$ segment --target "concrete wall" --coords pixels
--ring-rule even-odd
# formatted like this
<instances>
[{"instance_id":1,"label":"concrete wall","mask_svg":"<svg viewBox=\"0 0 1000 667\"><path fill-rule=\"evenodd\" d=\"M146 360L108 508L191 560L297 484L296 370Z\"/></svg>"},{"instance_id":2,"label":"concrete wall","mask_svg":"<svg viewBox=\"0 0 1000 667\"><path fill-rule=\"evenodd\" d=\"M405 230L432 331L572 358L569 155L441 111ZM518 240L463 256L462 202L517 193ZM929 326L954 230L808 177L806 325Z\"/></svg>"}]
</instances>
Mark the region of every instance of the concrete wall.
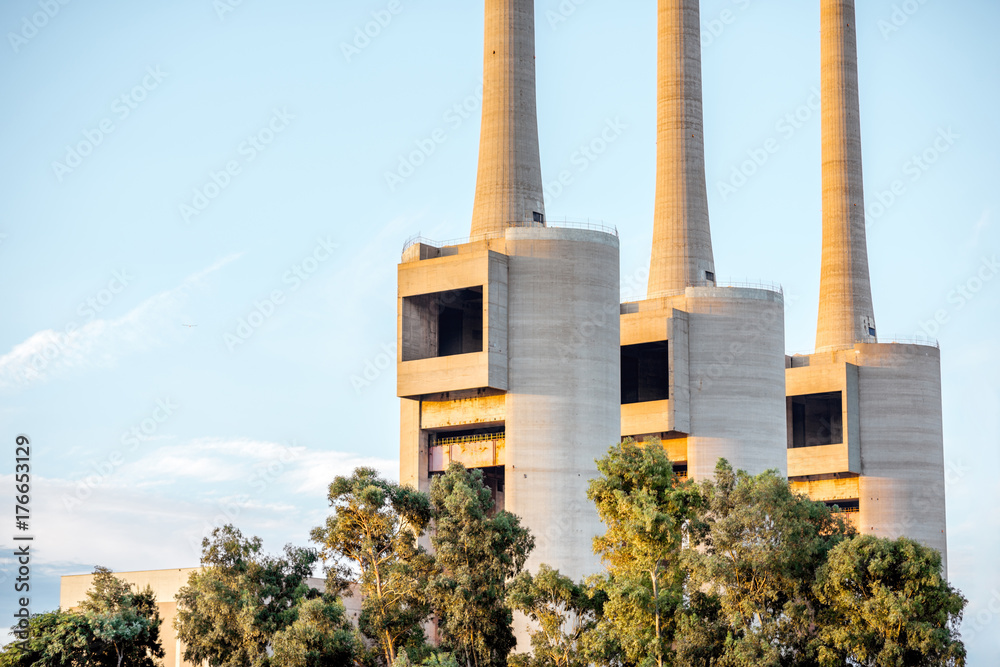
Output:
<instances>
[{"instance_id":1,"label":"concrete wall","mask_svg":"<svg viewBox=\"0 0 1000 667\"><path fill-rule=\"evenodd\" d=\"M855 347L860 378L862 476L860 482L860 527L863 532L891 538L904 535L941 551L947 564L946 514L940 367L940 351L935 347L892 344L862 344Z\"/></svg>"},{"instance_id":2,"label":"concrete wall","mask_svg":"<svg viewBox=\"0 0 1000 667\"><path fill-rule=\"evenodd\" d=\"M190 574L199 571L200 567L179 569L115 573L115 576L141 589L149 585L155 594L161 619L160 636L165 655L162 663L164 667L195 667L192 663L182 660L183 644L177 639L173 624L176 614L175 596L181 587L187 584ZM60 597L60 609L69 610L78 607L92 586L93 574L61 576Z\"/></svg>"},{"instance_id":3,"label":"concrete wall","mask_svg":"<svg viewBox=\"0 0 1000 667\"><path fill-rule=\"evenodd\" d=\"M785 372L783 298L779 293L757 289L715 287L686 289L684 310L689 313L690 430L688 472L695 480L711 476L719 458L725 457L734 467L754 474L773 468L786 475Z\"/></svg>"},{"instance_id":4,"label":"concrete wall","mask_svg":"<svg viewBox=\"0 0 1000 667\"><path fill-rule=\"evenodd\" d=\"M940 551L947 565L946 515L939 349L929 346L894 344L857 344L851 349L791 357L788 373L790 394L818 393L842 386L851 408L845 411L849 447L809 447L789 450L789 471L801 476L792 481L793 488L805 491L814 499L846 498L846 481L823 479L860 471L854 482L859 503L858 526L860 532L888 538L907 536ZM833 491L829 485L834 483L840 486Z\"/></svg>"},{"instance_id":5,"label":"concrete wall","mask_svg":"<svg viewBox=\"0 0 1000 667\"><path fill-rule=\"evenodd\" d=\"M585 497L589 480L597 475L596 462L620 437L619 239L603 232L550 228L511 228L506 234L509 263L509 392L507 396L506 509L518 515L535 536L537 545L527 565L532 570L546 562L574 579L596 572L601 565L592 551L592 538L605 532L592 503Z\"/></svg>"}]
</instances>

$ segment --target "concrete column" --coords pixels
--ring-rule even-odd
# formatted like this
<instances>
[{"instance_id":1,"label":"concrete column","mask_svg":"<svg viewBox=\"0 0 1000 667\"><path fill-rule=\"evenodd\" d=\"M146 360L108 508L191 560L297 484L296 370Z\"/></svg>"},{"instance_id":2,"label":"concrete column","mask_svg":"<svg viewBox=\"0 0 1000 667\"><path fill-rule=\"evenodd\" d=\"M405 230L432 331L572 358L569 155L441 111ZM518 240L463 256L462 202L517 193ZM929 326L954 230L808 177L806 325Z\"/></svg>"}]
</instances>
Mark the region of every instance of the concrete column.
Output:
<instances>
[{"instance_id":1,"label":"concrete column","mask_svg":"<svg viewBox=\"0 0 1000 667\"><path fill-rule=\"evenodd\" d=\"M653 243L648 286L649 297L666 292L681 290L688 286L705 285L707 280L714 284L714 263L710 232L705 169L701 69L701 54L699 0L659 0L657 174Z\"/></svg>"},{"instance_id":2,"label":"concrete column","mask_svg":"<svg viewBox=\"0 0 1000 667\"><path fill-rule=\"evenodd\" d=\"M472 236L501 233L512 222L531 221L535 212L544 216L543 191L539 154L536 110L533 0L486 0L483 102L478 175L471 231Z\"/></svg>"},{"instance_id":3,"label":"concrete column","mask_svg":"<svg viewBox=\"0 0 1000 667\"><path fill-rule=\"evenodd\" d=\"M850 348L856 343L875 342L875 328L866 245L858 77L857 47L854 0L821 0L822 120L823 242L820 295L816 347L818 352Z\"/></svg>"}]
</instances>

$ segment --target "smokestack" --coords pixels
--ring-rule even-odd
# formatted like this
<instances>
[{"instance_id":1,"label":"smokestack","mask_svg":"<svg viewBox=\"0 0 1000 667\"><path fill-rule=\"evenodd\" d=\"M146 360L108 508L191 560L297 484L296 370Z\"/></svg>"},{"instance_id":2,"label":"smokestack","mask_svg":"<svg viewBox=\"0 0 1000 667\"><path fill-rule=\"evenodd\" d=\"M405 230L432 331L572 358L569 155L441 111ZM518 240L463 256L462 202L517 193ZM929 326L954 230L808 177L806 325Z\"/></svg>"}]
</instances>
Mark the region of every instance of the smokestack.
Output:
<instances>
[{"instance_id":1,"label":"smokestack","mask_svg":"<svg viewBox=\"0 0 1000 667\"><path fill-rule=\"evenodd\" d=\"M510 224L530 221L544 222L543 190L540 165L536 109L533 0L485 0L484 90L478 173L471 232L472 236L500 232Z\"/></svg>"},{"instance_id":2,"label":"smokestack","mask_svg":"<svg viewBox=\"0 0 1000 667\"><path fill-rule=\"evenodd\" d=\"M653 242L648 287L648 296L696 285L715 284L715 272L710 231L705 172L701 68L701 50L699 0L659 0L658 19L658 97L657 176Z\"/></svg>"},{"instance_id":3,"label":"smokestack","mask_svg":"<svg viewBox=\"0 0 1000 667\"><path fill-rule=\"evenodd\" d=\"M876 338L867 253L865 225L855 12L855 0L821 0L822 121L823 239L820 295L816 347L818 352L852 347L857 342L875 342Z\"/></svg>"}]
</instances>

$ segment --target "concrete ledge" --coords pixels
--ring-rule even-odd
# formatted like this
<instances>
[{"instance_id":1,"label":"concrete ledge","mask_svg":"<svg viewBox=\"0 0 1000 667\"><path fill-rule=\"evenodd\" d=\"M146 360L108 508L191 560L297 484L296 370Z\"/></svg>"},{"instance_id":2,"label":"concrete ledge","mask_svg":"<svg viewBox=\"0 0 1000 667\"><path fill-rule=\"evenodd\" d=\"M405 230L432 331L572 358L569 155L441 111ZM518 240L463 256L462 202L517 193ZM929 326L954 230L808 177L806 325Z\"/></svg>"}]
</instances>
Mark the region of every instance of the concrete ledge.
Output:
<instances>
[{"instance_id":1,"label":"concrete ledge","mask_svg":"<svg viewBox=\"0 0 1000 667\"><path fill-rule=\"evenodd\" d=\"M397 382L397 393L399 397L414 398L429 394L489 387L495 389L506 390L506 378L495 374L491 377L490 353L486 352L473 353L402 362L398 363Z\"/></svg>"},{"instance_id":2,"label":"concrete ledge","mask_svg":"<svg viewBox=\"0 0 1000 667\"><path fill-rule=\"evenodd\" d=\"M669 399L628 404L622 404L621 409L621 436L634 436L653 433L669 432L674 430L672 403Z\"/></svg>"},{"instance_id":3,"label":"concrete ledge","mask_svg":"<svg viewBox=\"0 0 1000 667\"><path fill-rule=\"evenodd\" d=\"M838 443L829 445L792 448L788 450L788 474L789 478L842 473L860 473L860 466L856 464L852 466L848 443Z\"/></svg>"},{"instance_id":4,"label":"concrete ledge","mask_svg":"<svg viewBox=\"0 0 1000 667\"><path fill-rule=\"evenodd\" d=\"M421 402L421 429L445 429L474 424L478 425L489 424L497 424L505 421L505 408L506 396L502 394L440 401L433 401L425 400Z\"/></svg>"}]
</instances>

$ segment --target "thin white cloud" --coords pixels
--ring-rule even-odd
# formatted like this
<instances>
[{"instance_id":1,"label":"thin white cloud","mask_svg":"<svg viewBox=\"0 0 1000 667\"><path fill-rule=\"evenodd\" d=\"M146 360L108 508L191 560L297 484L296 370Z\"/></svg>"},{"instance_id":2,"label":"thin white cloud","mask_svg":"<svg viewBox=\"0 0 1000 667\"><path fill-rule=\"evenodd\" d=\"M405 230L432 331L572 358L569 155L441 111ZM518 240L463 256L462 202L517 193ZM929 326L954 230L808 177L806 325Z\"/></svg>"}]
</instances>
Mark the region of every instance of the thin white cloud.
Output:
<instances>
[{"instance_id":1,"label":"thin white cloud","mask_svg":"<svg viewBox=\"0 0 1000 667\"><path fill-rule=\"evenodd\" d=\"M152 296L121 317L113 320L96 319L78 327L64 327L63 332L50 329L37 332L0 358L0 389L8 389L46 381L52 377L76 369L114 366L118 359L128 354L154 348L167 343L169 339L179 340L182 334L177 325L177 319L190 291L211 274L240 257L238 253L221 259L205 269L189 276L179 286Z\"/></svg>"}]
</instances>

